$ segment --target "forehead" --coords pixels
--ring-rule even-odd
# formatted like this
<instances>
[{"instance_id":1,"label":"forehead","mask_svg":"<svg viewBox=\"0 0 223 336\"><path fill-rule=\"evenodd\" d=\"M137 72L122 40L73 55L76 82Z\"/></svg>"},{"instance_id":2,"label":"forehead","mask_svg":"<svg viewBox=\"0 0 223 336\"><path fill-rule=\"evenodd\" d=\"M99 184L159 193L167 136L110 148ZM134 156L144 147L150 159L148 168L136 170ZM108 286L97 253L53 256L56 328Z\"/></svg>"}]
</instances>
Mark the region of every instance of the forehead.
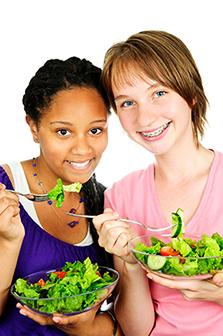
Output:
<instances>
[{"instance_id":1,"label":"forehead","mask_svg":"<svg viewBox=\"0 0 223 336\"><path fill-rule=\"evenodd\" d=\"M159 84L157 81L149 77L142 69L138 67L134 67L133 65L129 65L129 67L127 67L121 71L117 71L117 69L116 68L114 74L112 77L111 82L112 86L112 90L114 94L114 96L125 88L133 87L132 88L143 85L149 86L149 87L154 85Z\"/></svg>"},{"instance_id":2,"label":"forehead","mask_svg":"<svg viewBox=\"0 0 223 336\"><path fill-rule=\"evenodd\" d=\"M64 108L62 109L68 108L72 108L79 107L87 105L95 106L100 105L105 106L103 99L96 89L92 88L82 87L75 87L67 90L62 90L57 93L52 99L50 104L49 109Z\"/></svg>"},{"instance_id":3,"label":"forehead","mask_svg":"<svg viewBox=\"0 0 223 336\"><path fill-rule=\"evenodd\" d=\"M149 65L143 66L136 62L131 60L126 62L122 61L116 62L113 66L111 76L111 82L112 90L115 91L119 90L123 87L128 86L135 86L139 82L145 82L149 85L153 85L158 83L163 84L165 82L158 69L153 65Z\"/></svg>"},{"instance_id":4,"label":"forehead","mask_svg":"<svg viewBox=\"0 0 223 336\"><path fill-rule=\"evenodd\" d=\"M42 112L41 123L43 120L48 121L52 119L61 120L70 120L68 121L76 120L76 121L84 118L89 120L104 119L106 120L107 116L107 110L103 100L99 93L95 89L89 88L82 88L77 87L67 90L63 90L57 93L53 98L48 108L44 109L43 114Z\"/></svg>"}]
</instances>

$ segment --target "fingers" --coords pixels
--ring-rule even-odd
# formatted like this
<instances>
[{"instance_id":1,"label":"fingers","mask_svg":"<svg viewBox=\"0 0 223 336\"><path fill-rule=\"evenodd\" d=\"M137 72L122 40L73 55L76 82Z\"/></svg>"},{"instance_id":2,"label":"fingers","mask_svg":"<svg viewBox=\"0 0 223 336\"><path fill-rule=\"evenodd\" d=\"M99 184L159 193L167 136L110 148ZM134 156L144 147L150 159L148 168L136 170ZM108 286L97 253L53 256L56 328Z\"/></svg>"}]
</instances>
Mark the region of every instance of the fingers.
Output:
<instances>
[{"instance_id":1,"label":"fingers","mask_svg":"<svg viewBox=\"0 0 223 336\"><path fill-rule=\"evenodd\" d=\"M72 326L74 328L80 328L84 326L85 326L86 323L90 323L93 322L94 319L98 310L98 306L94 307L96 308L90 309L90 310L76 315L66 316L65 316L61 314L54 314L52 318L52 320L55 324L68 328ZM65 328L63 329L66 330Z\"/></svg>"},{"instance_id":2,"label":"fingers","mask_svg":"<svg viewBox=\"0 0 223 336\"><path fill-rule=\"evenodd\" d=\"M0 190L2 190L6 189L5 185L2 183L0 183Z\"/></svg>"},{"instance_id":3,"label":"fingers","mask_svg":"<svg viewBox=\"0 0 223 336\"><path fill-rule=\"evenodd\" d=\"M221 287L223 287L223 272L219 272L215 274L212 279L212 283L213 283L218 286Z\"/></svg>"},{"instance_id":4,"label":"fingers","mask_svg":"<svg viewBox=\"0 0 223 336\"><path fill-rule=\"evenodd\" d=\"M101 235L99 237L99 244L107 250L107 252L116 254L120 256L125 256L128 252L128 243L131 237L129 233L128 228L126 228L121 225L119 225L119 222L108 222L101 231ZM114 225L111 228L110 225Z\"/></svg>"},{"instance_id":5,"label":"fingers","mask_svg":"<svg viewBox=\"0 0 223 336\"><path fill-rule=\"evenodd\" d=\"M76 315L66 316L65 316L61 314L55 314L51 317L36 313L28 308L27 306L23 306L22 304L18 303L17 302L16 306L19 310L19 312L21 315L29 317L29 318L43 326L48 325L52 325L54 324L69 328L70 326L75 327L75 326L79 327L79 325L84 325L88 322L90 321L90 322L94 320L98 307L96 307L84 313Z\"/></svg>"},{"instance_id":6,"label":"fingers","mask_svg":"<svg viewBox=\"0 0 223 336\"><path fill-rule=\"evenodd\" d=\"M185 291L181 291L182 295L185 300L190 301L196 298L193 297L194 293L195 292Z\"/></svg>"},{"instance_id":7,"label":"fingers","mask_svg":"<svg viewBox=\"0 0 223 336\"><path fill-rule=\"evenodd\" d=\"M15 205L11 204L13 205L8 204L5 208L0 210L1 224L4 221L8 222L9 219L13 217L15 217L20 213L20 209L18 205L14 204Z\"/></svg>"},{"instance_id":8,"label":"fingers","mask_svg":"<svg viewBox=\"0 0 223 336\"><path fill-rule=\"evenodd\" d=\"M56 324L57 324L61 326L68 326L68 327L72 325L74 326L75 325L75 321L73 318L72 321L70 317L68 317L58 316L56 315L52 317L52 321Z\"/></svg>"},{"instance_id":9,"label":"fingers","mask_svg":"<svg viewBox=\"0 0 223 336\"><path fill-rule=\"evenodd\" d=\"M222 305L222 288L216 285L211 279L205 280L185 280L168 279L160 276L152 272L148 272L147 277L160 285L173 289L177 289L181 292L183 297L187 300L202 300L209 301L218 302ZM219 276L222 278L223 274L221 272Z\"/></svg>"},{"instance_id":10,"label":"fingers","mask_svg":"<svg viewBox=\"0 0 223 336\"><path fill-rule=\"evenodd\" d=\"M94 226L99 233L104 223L107 221L117 220L119 217L118 213L115 212L110 209L105 209L103 214L96 216L93 220Z\"/></svg>"},{"instance_id":11,"label":"fingers","mask_svg":"<svg viewBox=\"0 0 223 336\"><path fill-rule=\"evenodd\" d=\"M0 232L9 232L10 230L10 224L14 224L20 220L21 219L17 218L20 212L19 204L17 198L11 197L6 194L9 194L2 189L1 188L0 195Z\"/></svg>"},{"instance_id":12,"label":"fingers","mask_svg":"<svg viewBox=\"0 0 223 336\"><path fill-rule=\"evenodd\" d=\"M7 210L10 209L9 211L9 215L14 216L16 216L19 212L19 201L18 196L7 191L5 191L5 187L4 185L0 183L0 215Z\"/></svg>"},{"instance_id":13,"label":"fingers","mask_svg":"<svg viewBox=\"0 0 223 336\"><path fill-rule=\"evenodd\" d=\"M0 181L0 195L2 192L3 196L5 194L9 195L7 196L13 198L16 200L18 200L18 198L17 194L13 193L9 191L6 191L6 186L2 183Z\"/></svg>"},{"instance_id":14,"label":"fingers","mask_svg":"<svg viewBox=\"0 0 223 336\"><path fill-rule=\"evenodd\" d=\"M107 252L115 254L122 256L126 255L128 252L128 242L131 238L130 231L128 223L122 221L122 222L118 220L119 216L116 212L114 212L110 209L106 209L103 214L96 217L93 221L99 235L99 245L106 249Z\"/></svg>"},{"instance_id":15,"label":"fingers","mask_svg":"<svg viewBox=\"0 0 223 336\"><path fill-rule=\"evenodd\" d=\"M152 280L161 285L169 288L183 290L190 289L188 290L198 291L201 286L202 281L200 280L191 280L179 279L179 280L175 278L174 279L163 277L162 275L158 275L151 271L147 273L147 277Z\"/></svg>"},{"instance_id":16,"label":"fingers","mask_svg":"<svg viewBox=\"0 0 223 336\"><path fill-rule=\"evenodd\" d=\"M19 308L19 312L21 315L29 317L29 318L43 326L48 325L53 325L53 322L51 317L46 316L36 313L31 310L26 306L23 306L19 303L17 303L16 307Z\"/></svg>"}]
</instances>

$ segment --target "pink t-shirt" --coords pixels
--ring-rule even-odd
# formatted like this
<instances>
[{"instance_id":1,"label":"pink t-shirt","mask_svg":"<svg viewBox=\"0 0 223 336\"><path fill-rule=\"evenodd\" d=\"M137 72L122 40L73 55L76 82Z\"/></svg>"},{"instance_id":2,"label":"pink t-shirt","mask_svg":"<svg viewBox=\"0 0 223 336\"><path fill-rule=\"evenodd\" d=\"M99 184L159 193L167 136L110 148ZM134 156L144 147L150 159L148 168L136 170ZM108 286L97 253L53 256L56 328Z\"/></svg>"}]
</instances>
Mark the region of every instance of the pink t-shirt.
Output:
<instances>
[{"instance_id":1,"label":"pink t-shirt","mask_svg":"<svg viewBox=\"0 0 223 336\"><path fill-rule=\"evenodd\" d=\"M189 301L184 299L182 295L178 290L166 288L151 281L150 287L155 309L157 316L155 326L151 334L153 336L175 336L179 335L183 336L215 336L222 335L223 331L223 306L211 302L201 301ZM150 165L147 169L134 172L128 175L118 182L114 184L112 188L107 190L105 194L105 207L109 207L118 212L121 217L134 219L153 227L159 227L166 226L167 224L161 212L155 189L154 178L154 165ZM186 229L187 233L199 235L203 233L211 234L217 232L223 235L223 154L216 152L203 195L199 206L191 221L187 224ZM141 227L134 225L136 231L139 235L147 233Z\"/></svg>"}]
</instances>

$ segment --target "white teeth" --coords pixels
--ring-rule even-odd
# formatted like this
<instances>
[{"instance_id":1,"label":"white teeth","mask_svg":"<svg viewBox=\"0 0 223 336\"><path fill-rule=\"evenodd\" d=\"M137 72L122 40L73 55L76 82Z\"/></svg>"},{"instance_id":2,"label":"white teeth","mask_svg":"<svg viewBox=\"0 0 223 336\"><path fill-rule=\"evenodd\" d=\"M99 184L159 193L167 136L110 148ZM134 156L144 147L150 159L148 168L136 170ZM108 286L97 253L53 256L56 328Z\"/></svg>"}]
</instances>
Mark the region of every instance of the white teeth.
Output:
<instances>
[{"instance_id":1,"label":"white teeth","mask_svg":"<svg viewBox=\"0 0 223 336\"><path fill-rule=\"evenodd\" d=\"M71 164L74 168L79 169L83 169L87 167L90 161L90 160L87 161L79 163L81 162L78 162L68 161L70 165Z\"/></svg>"},{"instance_id":2,"label":"white teeth","mask_svg":"<svg viewBox=\"0 0 223 336\"><path fill-rule=\"evenodd\" d=\"M143 136L148 137L154 137L159 135L168 127L169 123L168 123L164 125L152 132L142 132Z\"/></svg>"}]
</instances>

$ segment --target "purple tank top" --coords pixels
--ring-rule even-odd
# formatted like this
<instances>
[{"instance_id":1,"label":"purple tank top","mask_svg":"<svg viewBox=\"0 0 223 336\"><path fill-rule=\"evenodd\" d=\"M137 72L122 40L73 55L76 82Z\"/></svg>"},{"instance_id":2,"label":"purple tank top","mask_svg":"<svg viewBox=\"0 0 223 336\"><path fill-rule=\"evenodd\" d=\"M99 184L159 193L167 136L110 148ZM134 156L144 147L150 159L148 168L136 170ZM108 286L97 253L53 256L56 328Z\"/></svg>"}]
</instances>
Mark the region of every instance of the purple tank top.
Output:
<instances>
[{"instance_id":1,"label":"purple tank top","mask_svg":"<svg viewBox=\"0 0 223 336\"><path fill-rule=\"evenodd\" d=\"M105 265L104 254L99 246L95 243L83 247L70 244L53 237L45 231L36 223L31 218L21 205L20 215L25 229L25 237L20 252L14 276L13 282L19 277L23 277L29 274L42 270L47 270L57 268L63 266L66 261L73 262L77 260L83 261L86 257L90 257L92 262L96 262L100 265ZM39 336L62 335L66 335L54 326L42 326L27 317L21 315L16 307L16 300L9 294L8 302L3 315L0 319L0 336L29 336L34 335ZM0 167L0 182L5 184L8 189L13 189L12 185L6 173L2 167Z\"/></svg>"}]
</instances>

